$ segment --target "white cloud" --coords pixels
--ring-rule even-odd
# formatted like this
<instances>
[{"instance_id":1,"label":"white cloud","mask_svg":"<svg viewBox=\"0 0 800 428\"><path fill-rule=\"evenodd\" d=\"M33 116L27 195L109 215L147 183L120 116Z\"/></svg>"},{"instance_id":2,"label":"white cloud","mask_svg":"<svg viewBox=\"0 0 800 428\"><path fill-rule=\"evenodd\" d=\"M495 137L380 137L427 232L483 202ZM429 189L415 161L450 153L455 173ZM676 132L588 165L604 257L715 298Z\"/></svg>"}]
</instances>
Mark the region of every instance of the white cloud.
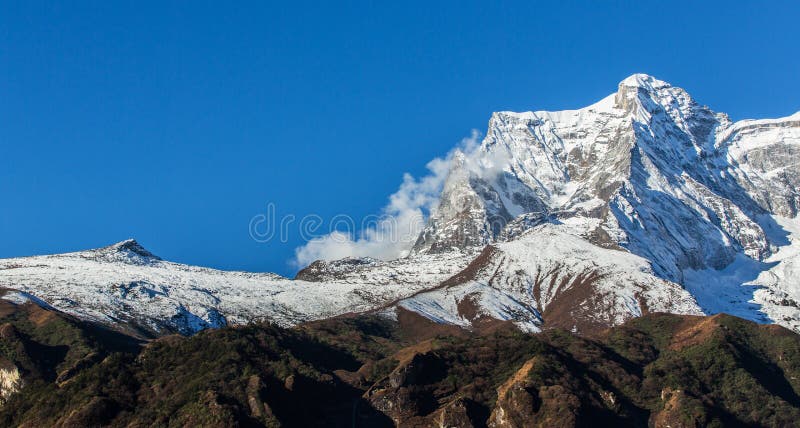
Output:
<instances>
[{"instance_id":1,"label":"white cloud","mask_svg":"<svg viewBox=\"0 0 800 428\"><path fill-rule=\"evenodd\" d=\"M301 268L318 259L333 260L349 257L372 257L385 260L390 260L406 256L424 227L430 212L436 208L443 185L448 175L454 157L458 156L463 160L467 170L480 176L485 175L487 168L492 169L503 166L503 159L493 159L497 156L478 156L481 135L479 131L472 130L470 137L464 138L458 148L451 151L443 158L435 158L426 165L429 174L417 180L409 174L404 174L402 183L397 191L389 197L389 203L383 208L381 219L366 227L357 236L337 231L311 240L295 250L294 265Z\"/></svg>"}]
</instances>

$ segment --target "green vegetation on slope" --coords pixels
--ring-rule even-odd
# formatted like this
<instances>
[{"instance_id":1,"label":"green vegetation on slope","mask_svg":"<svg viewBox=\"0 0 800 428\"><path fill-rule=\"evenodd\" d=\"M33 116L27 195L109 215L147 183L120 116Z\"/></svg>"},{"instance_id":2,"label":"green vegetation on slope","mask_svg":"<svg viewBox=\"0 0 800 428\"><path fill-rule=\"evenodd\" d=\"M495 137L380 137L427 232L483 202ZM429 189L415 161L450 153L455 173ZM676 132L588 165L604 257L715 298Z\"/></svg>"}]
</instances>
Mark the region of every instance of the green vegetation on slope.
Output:
<instances>
[{"instance_id":1,"label":"green vegetation on slope","mask_svg":"<svg viewBox=\"0 0 800 428\"><path fill-rule=\"evenodd\" d=\"M557 329L533 336L503 325L482 334L449 330L403 314L399 323L373 316L343 317L286 329L264 324L205 331L192 337L168 336L145 344L38 307L0 302L0 347L3 369L18 369L24 385L0 407L0 426L220 426L487 426L793 426L800 417L800 336L776 326L761 326L730 316L698 317L652 314L587 339Z\"/></svg>"}]
</instances>

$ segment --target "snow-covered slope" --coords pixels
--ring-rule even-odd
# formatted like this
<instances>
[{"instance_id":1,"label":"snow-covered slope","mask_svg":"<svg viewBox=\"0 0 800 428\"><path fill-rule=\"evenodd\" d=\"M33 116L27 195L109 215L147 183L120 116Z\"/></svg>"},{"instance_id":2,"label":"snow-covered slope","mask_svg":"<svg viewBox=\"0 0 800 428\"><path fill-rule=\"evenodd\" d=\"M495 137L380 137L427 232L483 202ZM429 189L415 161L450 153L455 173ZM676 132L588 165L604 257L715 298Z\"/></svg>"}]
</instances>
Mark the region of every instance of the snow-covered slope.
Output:
<instances>
[{"instance_id":1,"label":"snow-covered slope","mask_svg":"<svg viewBox=\"0 0 800 428\"><path fill-rule=\"evenodd\" d=\"M168 262L151 254L134 241L130 240L100 249L57 255L0 260L0 287L14 289L37 296L52 307L85 319L134 330L150 335L174 331L187 334L206 328L245 323L257 320L269 320L284 325L334 316L344 313L365 311L388 304L434 284L465 266L468 260L454 256L445 256L406 263L394 262L393 266L405 275L420 278L413 283L393 281L381 272L378 277L360 276L359 280L314 282L287 279L277 275L223 271Z\"/></svg>"},{"instance_id":2,"label":"snow-covered slope","mask_svg":"<svg viewBox=\"0 0 800 428\"><path fill-rule=\"evenodd\" d=\"M628 319L650 312L666 312L701 315L702 311L692 296L679 285L656 277L648 261L621 249L607 249L592 244L585 239L572 234L569 226L545 223L529 230L513 241L491 244L483 253L460 277L437 289L419 294L400 302L399 306L419 313L433 320L477 327L488 320L510 320L524 330L536 331L543 325L585 332L619 324Z\"/></svg>"},{"instance_id":3,"label":"snow-covered slope","mask_svg":"<svg viewBox=\"0 0 800 428\"><path fill-rule=\"evenodd\" d=\"M588 332L651 311L693 314L727 312L761 322L776 322L800 331L800 142L800 113L781 119L733 121L695 102L685 90L646 75L636 74L620 82L615 93L583 109L555 112L493 113L485 138L477 148L455 154L437 206L408 258L386 261L369 258L314 262L291 280L274 275L219 271L162 261L131 241L97 250L62 255L0 260L0 286L24 291L59 309L104 323L130 325L150 331L194 332L201 328L266 319L289 324L351 312L401 307L437 321L476 328L505 320L531 331L553 326Z\"/></svg>"}]
</instances>

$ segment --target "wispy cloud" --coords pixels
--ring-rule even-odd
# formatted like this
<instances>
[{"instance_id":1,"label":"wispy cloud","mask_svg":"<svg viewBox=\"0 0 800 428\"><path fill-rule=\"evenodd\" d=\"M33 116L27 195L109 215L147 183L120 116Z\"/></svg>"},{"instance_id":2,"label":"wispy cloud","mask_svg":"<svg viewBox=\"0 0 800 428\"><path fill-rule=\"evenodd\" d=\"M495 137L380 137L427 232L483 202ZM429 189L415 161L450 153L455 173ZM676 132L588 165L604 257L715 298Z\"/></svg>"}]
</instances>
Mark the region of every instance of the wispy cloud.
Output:
<instances>
[{"instance_id":1,"label":"wispy cloud","mask_svg":"<svg viewBox=\"0 0 800 428\"><path fill-rule=\"evenodd\" d=\"M383 209L379 220L356 235L337 231L310 241L295 250L294 266L303 267L316 260L334 260L349 257L372 257L385 260L390 260L406 256L425 226L429 214L436 209L443 186L451 169L454 159L458 158L469 171L485 169L488 165L480 165L477 160L477 153L480 149L480 131L472 130L471 135L463 139L458 147L443 157L433 159L426 166L430 174L418 179L406 173L398 190L389 197L389 202Z\"/></svg>"}]
</instances>

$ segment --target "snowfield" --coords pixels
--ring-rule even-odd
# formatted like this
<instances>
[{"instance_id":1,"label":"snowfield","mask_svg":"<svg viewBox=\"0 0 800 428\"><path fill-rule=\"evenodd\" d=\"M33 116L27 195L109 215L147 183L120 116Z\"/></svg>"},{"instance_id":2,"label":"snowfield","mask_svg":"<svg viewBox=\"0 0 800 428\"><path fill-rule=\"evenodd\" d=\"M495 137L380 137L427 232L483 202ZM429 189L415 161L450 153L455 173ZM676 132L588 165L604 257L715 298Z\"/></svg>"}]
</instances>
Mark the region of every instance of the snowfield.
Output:
<instances>
[{"instance_id":1,"label":"snowfield","mask_svg":"<svg viewBox=\"0 0 800 428\"><path fill-rule=\"evenodd\" d=\"M168 262L156 257L131 240L100 249L66 254L0 260L0 286L34 295L53 307L81 318L110 325L121 324L130 325L151 334L173 331L189 334L205 328L267 320L283 325L292 325L300 322L330 317L344 313L366 311L410 295L429 284L421 280L416 286L387 280L380 276L374 282L363 276L360 281L320 282L294 281L276 275L223 271ZM411 277L415 272L426 278L438 279L459 268L458 261L446 257L445 262L408 263L402 271ZM17 303L24 301L17 292L6 294L4 298Z\"/></svg>"}]
</instances>

